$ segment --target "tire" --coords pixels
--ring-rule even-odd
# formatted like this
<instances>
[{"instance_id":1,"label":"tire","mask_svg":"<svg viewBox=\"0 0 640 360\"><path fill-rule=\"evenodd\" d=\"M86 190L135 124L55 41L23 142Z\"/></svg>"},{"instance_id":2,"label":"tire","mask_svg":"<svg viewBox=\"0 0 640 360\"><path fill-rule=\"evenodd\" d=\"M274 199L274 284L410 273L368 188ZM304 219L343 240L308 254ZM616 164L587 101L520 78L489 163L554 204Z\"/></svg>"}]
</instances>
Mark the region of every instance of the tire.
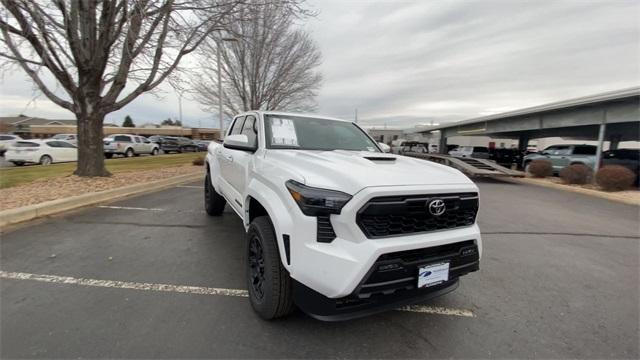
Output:
<instances>
[{"instance_id":1,"label":"tire","mask_svg":"<svg viewBox=\"0 0 640 360\"><path fill-rule=\"evenodd\" d=\"M266 320L274 319L288 315L294 310L291 287L291 279L289 274L283 266L280 258L276 238L271 221L266 215L255 218L250 224L247 234L246 262L247 266L247 284L250 302L253 309L260 317Z\"/></svg>"},{"instance_id":2,"label":"tire","mask_svg":"<svg viewBox=\"0 0 640 360\"><path fill-rule=\"evenodd\" d=\"M211 182L209 173L206 174L204 187L205 189L205 194L204 198L205 202L205 210L209 216L220 216L223 212L226 204L226 200L220 195L216 191Z\"/></svg>"},{"instance_id":3,"label":"tire","mask_svg":"<svg viewBox=\"0 0 640 360\"><path fill-rule=\"evenodd\" d=\"M11 162L16 166L24 166L25 164L24 162L17 161L15 162Z\"/></svg>"},{"instance_id":4,"label":"tire","mask_svg":"<svg viewBox=\"0 0 640 360\"><path fill-rule=\"evenodd\" d=\"M108 159L114 158L113 157L113 153L105 153L105 157Z\"/></svg>"},{"instance_id":5,"label":"tire","mask_svg":"<svg viewBox=\"0 0 640 360\"><path fill-rule=\"evenodd\" d=\"M43 155L40 159L39 163L41 164L39 165L47 166L52 164L52 158L48 155Z\"/></svg>"},{"instance_id":6,"label":"tire","mask_svg":"<svg viewBox=\"0 0 640 360\"><path fill-rule=\"evenodd\" d=\"M156 148L154 148L151 153L152 156L155 156L159 154L159 150Z\"/></svg>"},{"instance_id":7,"label":"tire","mask_svg":"<svg viewBox=\"0 0 640 360\"><path fill-rule=\"evenodd\" d=\"M132 148L128 148L125 153L125 157L129 158L134 156L135 154L135 153Z\"/></svg>"},{"instance_id":8,"label":"tire","mask_svg":"<svg viewBox=\"0 0 640 360\"><path fill-rule=\"evenodd\" d=\"M526 162L528 163L525 163L524 171L526 174L530 174L529 170L530 168L530 162Z\"/></svg>"}]
</instances>

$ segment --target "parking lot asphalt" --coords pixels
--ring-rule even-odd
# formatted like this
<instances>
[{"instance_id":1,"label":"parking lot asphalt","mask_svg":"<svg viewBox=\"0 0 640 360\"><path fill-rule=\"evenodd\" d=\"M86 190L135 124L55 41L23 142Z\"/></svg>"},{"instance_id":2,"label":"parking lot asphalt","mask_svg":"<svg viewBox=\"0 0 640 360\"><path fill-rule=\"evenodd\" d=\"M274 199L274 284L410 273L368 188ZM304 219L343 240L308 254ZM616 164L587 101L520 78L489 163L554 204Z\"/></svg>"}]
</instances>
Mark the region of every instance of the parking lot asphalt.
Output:
<instances>
[{"instance_id":1,"label":"parking lot asphalt","mask_svg":"<svg viewBox=\"0 0 640 360\"><path fill-rule=\"evenodd\" d=\"M244 291L243 228L239 219L229 210L220 218L210 218L202 211L202 184L192 184L34 222L5 232L0 242L0 357L5 358L335 358L639 358L639 207L541 187L486 180L478 182L481 192L480 226L483 232L484 250L480 271L463 277L457 291L431 301L416 311L394 311L346 322L327 323L314 320L299 312L287 318L271 322L262 321L252 312Z\"/></svg>"}]
</instances>

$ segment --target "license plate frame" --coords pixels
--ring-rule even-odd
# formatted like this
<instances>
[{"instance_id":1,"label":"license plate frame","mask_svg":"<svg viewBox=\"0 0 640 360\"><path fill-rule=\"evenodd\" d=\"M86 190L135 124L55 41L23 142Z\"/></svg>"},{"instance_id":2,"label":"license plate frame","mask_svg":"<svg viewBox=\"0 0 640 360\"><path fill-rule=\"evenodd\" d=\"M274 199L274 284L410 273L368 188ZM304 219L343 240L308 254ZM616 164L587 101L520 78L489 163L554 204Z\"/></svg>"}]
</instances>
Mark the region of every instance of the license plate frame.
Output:
<instances>
[{"instance_id":1,"label":"license plate frame","mask_svg":"<svg viewBox=\"0 0 640 360\"><path fill-rule=\"evenodd\" d=\"M433 263L422 265L418 267L418 273L417 288L425 288L435 286L443 283L449 280L450 266L450 261L443 261L441 262Z\"/></svg>"}]
</instances>

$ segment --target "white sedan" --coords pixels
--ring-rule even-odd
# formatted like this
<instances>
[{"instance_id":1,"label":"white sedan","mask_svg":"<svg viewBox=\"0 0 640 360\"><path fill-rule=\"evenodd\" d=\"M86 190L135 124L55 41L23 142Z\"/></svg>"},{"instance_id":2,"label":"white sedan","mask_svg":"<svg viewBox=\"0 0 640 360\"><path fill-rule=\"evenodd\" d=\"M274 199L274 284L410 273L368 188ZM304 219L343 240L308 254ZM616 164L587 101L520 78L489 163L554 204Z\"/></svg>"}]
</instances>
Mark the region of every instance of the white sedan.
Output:
<instances>
[{"instance_id":1,"label":"white sedan","mask_svg":"<svg viewBox=\"0 0 640 360\"><path fill-rule=\"evenodd\" d=\"M23 165L27 163L37 163L43 165L49 165L58 162L70 162L77 161L77 149L75 145L65 141L50 139L44 140L26 140L18 141L5 152L5 160L11 162L17 166Z\"/></svg>"}]
</instances>

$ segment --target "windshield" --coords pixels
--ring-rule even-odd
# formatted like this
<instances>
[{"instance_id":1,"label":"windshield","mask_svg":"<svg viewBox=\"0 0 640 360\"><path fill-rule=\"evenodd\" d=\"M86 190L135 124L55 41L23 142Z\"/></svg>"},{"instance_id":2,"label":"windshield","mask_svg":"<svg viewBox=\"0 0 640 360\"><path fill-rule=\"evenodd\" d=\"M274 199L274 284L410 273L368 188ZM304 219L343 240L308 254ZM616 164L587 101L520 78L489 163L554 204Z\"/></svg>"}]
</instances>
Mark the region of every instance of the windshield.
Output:
<instances>
[{"instance_id":1,"label":"windshield","mask_svg":"<svg viewBox=\"0 0 640 360\"><path fill-rule=\"evenodd\" d=\"M352 123L343 121L279 115L265 115L265 124L267 148L274 149L324 150L343 150L358 151L381 152L376 143L369 138L362 130Z\"/></svg>"}]
</instances>

